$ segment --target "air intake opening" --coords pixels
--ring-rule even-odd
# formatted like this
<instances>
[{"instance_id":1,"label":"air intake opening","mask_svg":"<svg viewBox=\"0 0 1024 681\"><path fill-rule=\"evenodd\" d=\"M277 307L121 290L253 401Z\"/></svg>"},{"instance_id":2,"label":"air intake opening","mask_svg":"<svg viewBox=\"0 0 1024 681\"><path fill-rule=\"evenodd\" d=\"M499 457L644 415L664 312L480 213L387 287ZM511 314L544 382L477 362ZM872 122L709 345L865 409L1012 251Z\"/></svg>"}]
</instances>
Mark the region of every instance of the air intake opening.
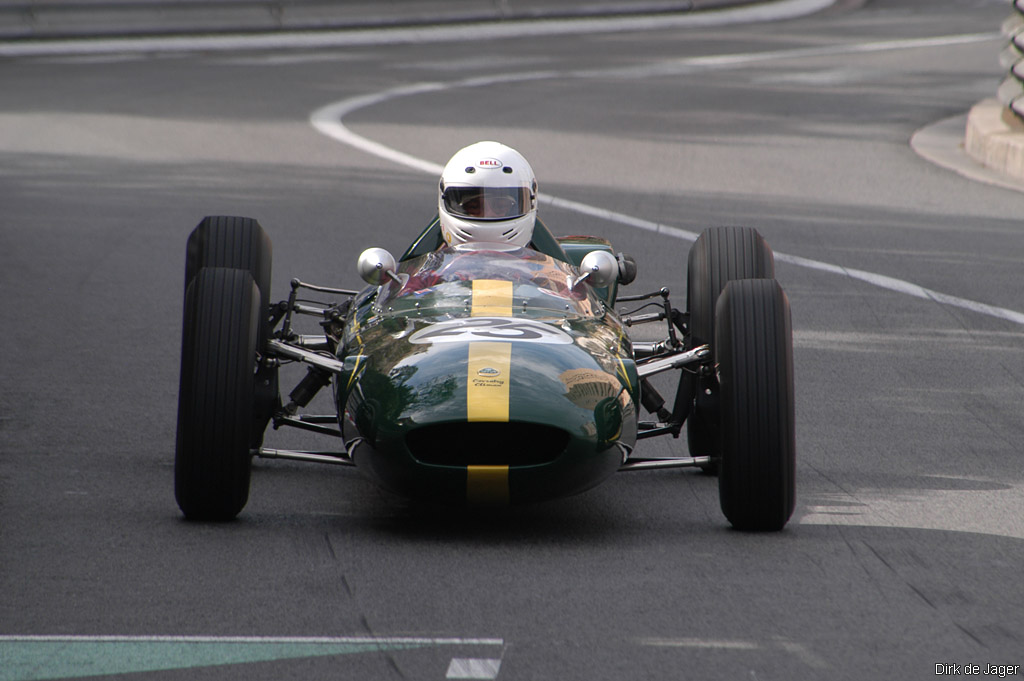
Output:
<instances>
[{"instance_id":1,"label":"air intake opening","mask_svg":"<svg viewBox=\"0 0 1024 681\"><path fill-rule=\"evenodd\" d=\"M413 457L419 461L427 464L464 466L473 465L499 465L520 466L537 465L551 462L564 451L569 441L569 434L564 430L550 426L526 423L458 422L423 426L409 432L406 437L406 444Z\"/></svg>"}]
</instances>

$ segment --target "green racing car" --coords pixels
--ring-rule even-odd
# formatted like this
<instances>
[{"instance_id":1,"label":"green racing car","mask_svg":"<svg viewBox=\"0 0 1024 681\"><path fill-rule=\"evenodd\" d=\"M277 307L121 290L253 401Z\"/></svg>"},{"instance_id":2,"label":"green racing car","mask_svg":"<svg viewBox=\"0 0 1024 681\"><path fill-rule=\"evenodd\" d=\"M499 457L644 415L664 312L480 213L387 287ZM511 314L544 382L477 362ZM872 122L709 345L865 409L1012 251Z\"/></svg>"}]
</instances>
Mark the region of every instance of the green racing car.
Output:
<instances>
[{"instance_id":1,"label":"green racing car","mask_svg":"<svg viewBox=\"0 0 1024 681\"><path fill-rule=\"evenodd\" d=\"M367 286L358 292L293 280L287 300L269 301L272 247L265 230L252 218L213 216L203 220L188 239L174 486L179 507L189 520L233 519L248 502L252 458L283 459L352 466L397 495L445 504L500 505L536 502L580 493L621 472L694 466L718 477L721 506L727 520L738 530L782 530L793 512L795 455L792 341L789 301L774 276L773 252L756 229L712 227L701 234L689 252L685 311L673 306L667 288L641 295L619 296L619 287L634 279L637 264L599 237L556 237L537 219L529 245L444 243L436 217L399 259L381 249L364 250L356 265ZM314 431L337 446L315 451L264 448L267 426ZM644 458L638 441L655 436L680 437L686 425L689 456ZM628 331L641 323L664 326L664 337L657 341L632 341ZM286 396L281 392L281 365L305 364L305 373ZM674 394L666 401L648 379L666 371L679 375ZM313 397L326 388L333 394L334 409L328 414L306 413Z\"/></svg>"}]
</instances>

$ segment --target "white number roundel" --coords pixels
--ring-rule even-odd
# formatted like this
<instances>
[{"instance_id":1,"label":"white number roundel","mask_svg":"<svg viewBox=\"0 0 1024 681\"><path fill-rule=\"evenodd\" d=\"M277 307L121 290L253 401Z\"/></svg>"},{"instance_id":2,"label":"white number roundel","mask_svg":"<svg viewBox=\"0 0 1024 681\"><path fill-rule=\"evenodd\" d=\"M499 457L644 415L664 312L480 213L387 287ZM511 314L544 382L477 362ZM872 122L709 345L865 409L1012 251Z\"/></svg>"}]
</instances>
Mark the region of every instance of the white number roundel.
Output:
<instances>
[{"instance_id":1,"label":"white number roundel","mask_svg":"<svg viewBox=\"0 0 1024 681\"><path fill-rule=\"evenodd\" d=\"M425 344L482 341L505 341L550 344L572 344L572 338L567 333L553 326L529 320L511 318L474 317L452 320L431 325L412 334L408 341L415 344Z\"/></svg>"}]
</instances>

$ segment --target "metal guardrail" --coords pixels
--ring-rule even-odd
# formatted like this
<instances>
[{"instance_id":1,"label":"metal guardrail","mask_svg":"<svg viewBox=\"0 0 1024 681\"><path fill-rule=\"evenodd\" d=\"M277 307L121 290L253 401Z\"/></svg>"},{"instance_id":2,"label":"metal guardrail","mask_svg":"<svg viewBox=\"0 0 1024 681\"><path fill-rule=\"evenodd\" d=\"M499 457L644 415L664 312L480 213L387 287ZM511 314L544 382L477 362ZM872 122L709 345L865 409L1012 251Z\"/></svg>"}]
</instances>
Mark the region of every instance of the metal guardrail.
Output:
<instances>
[{"instance_id":1,"label":"metal guardrail","mask_svg":"<svg viewBox=\"0 0 1024 681\"><path fill-rule=\"evenodd\" d=\"M1024 120L1024 0L1014 0L1012 5L1015 12L1002 23L1002 32L1009 42L1000 54L1000 62L1004 69L1008 69L1008 74L998 88L998 98L1003 104L1020 118Z\"/></svg>"}]
</instances>

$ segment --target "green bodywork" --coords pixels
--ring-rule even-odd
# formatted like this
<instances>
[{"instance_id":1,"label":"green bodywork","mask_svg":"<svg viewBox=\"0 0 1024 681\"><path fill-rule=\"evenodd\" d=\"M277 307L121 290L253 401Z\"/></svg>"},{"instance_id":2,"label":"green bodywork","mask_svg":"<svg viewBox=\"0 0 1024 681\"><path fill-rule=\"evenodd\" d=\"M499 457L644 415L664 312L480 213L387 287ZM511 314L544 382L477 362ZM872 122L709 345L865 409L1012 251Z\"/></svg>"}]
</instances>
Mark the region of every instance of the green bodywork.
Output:
<instances>
[{"instance_id":1,"label":"green bodywork","mask_svg":"<svg viewBox=\"0 0 1024 681\"><path fill-rule=\"evenodd\" d=\"M553 243L560 258L531 249L485 251L443 247L417 254L414 245L399 262L398 279L363 291L354 301L338 354L346 369L336 380L337 400L345 436L355 464L385 486L403 495L443 501L477 500L474 478L484 481L479 488L499 502L535 501L574 494L594 486L615 472L636 443L639 382L629 339L611 305L614 290L595 290L585 283L572 286L582 250L609 249L606 242L576 237ZM505 358L473 365L472 353ZM481 401L508 409L496 416Z\"/></svg>"}]
</instances>

